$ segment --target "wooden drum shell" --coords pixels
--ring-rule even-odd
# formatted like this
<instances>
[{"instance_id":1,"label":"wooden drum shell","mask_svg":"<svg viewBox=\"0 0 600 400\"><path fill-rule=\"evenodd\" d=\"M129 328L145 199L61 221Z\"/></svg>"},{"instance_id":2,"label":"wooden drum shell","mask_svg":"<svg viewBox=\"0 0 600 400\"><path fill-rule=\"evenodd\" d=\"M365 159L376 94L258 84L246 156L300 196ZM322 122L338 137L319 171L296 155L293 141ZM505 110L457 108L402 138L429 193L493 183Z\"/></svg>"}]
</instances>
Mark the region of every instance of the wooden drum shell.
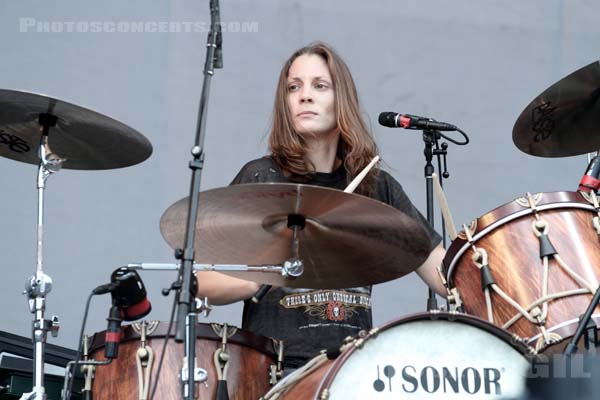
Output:
<instances>
[{"instance_id":1,"label":"wooden drum shell","mask_svg":"<svg viewBox=\"0 0 600 400\"><path fill-rule=\"evenodd\" d=\"M255 400L270 389L269 376L269 366L276 363L276 356L271 340L239 329L234 336L228 337L227 350L229 357L227 380L228 393L231 400ZM108 365L97 367L92 388L94 400L138 400L138 375L136 361L136 352L141 346L140 336L130 325L123 328L118 358ZM196 386L198 400L216 400L217 373L213 360L213 354L221 345L221 338L215 334L209 324L198 324L196 346L197 366L208 372L208 380ZM155 399L174 399L181 398L181 385L178 375L182 367L183 343L176 343L171 337L167 345L165 357L158 381ZM154 385L153 380L157 369L166 335L167 323L160 323L159 328L152 334L147 336L147 344L154 352L154 361L151 373L151 391ZM91 350L91 359L104 360L104 331L93 335Z\"/></svg>"},{"instance_id":2,"label":"wooden drum shell","mask_svg":"<svg viewBox=\"0 0 600 400\"><path fill-rule=\"evenodd\" d=\"M470 226L475 246L486 250L491 273L499 287L522 306L526 307L542 296L543 269L539 241L532 230L532 223L535 219L534 213L522 202L513 201L495 209L479 218ZM556 250L566 264L595 288L600 274L600 239L592 224L592 220L597 214L591 204L578 192L541 193L537 206L537 215L548 223L548 237ZM481 274L472 259L473 250L462 233L450 246L444 260L444 269L449 286L458 288L466 313L488 320L485 296L481 286ZM560 298L549 302L545 329L559 334L565 339L574 334L579 316L584 313L593 295L589 293ZM548 294L582 288L558 264L553 258L549 256ZM494 323L501 327L518 312L507 301L491 291ZM522 318L506 329L528 341L532 346L540 335L539 327ZM566 344L558 347L552 345L548 352L556 352ZM599 306L594 313L600 314ZM600 315L593 316L600 321Z\"/></svg>"}]
</instances>

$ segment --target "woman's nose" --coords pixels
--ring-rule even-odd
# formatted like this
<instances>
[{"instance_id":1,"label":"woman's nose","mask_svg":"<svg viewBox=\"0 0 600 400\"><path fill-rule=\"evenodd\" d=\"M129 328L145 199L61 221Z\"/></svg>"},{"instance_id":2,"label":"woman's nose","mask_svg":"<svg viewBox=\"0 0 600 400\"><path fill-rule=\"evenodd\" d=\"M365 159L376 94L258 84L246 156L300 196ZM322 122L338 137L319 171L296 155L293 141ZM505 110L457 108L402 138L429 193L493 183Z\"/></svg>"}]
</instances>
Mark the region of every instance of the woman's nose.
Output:
<instances>
[{"instance_id":1,"label":"woman's nose","mask_svg":"<svg viewBox=\"0 0 600 400\"><path fill-rule=\"evenodd\" d=\"M301 90L300 97L300 102L302 103L309 102L307 103L312 103L313 101L313 97L310 88L304 88Z\"/></svg>"}]
</instances>

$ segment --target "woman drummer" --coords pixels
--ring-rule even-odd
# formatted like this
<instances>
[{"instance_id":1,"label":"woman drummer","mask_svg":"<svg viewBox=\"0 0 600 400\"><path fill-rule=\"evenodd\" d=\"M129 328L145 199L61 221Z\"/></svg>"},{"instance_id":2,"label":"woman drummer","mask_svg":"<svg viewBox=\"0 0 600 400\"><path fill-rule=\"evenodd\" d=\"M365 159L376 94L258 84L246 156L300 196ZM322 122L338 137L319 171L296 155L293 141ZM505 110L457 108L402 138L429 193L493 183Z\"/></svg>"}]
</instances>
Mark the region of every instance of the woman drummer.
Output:
<instances>
[{"instance_id":1,"label":"woman drummer","mask_svg":"<svg viewBox=\"0 0 600 400\"><path fill-rule=\"evenodd\" d=\"M357 91L348 67L331 47L323 43L316 43L300 49L291 56L282 68L276 91L273 120L269 141L270 155L247 163L233 180L232 184L278 182L289 182L323 186L342 190L377 154L377 147L360 114ZM198 295L209 299L214 304L226 304L245 300L242 328L264 336L283 340L285 344L285 368L297 368L316 355L320 350L339 347L345 337L357 335L360 331L372 328L371 287L346 288L337 290L319 290L273 287L259 303L248 301L259 290L259 284L231 277L215 272L200 272ZM398 182L386 172L373 168L355 191L391 205L424 225L430 234L432 241L429 257L416 271L430 287L443 296L446 292L436 269L441 263L445 251L440 244L441 238L428 224L406 195Z\"/></svg>"}]
</instances>

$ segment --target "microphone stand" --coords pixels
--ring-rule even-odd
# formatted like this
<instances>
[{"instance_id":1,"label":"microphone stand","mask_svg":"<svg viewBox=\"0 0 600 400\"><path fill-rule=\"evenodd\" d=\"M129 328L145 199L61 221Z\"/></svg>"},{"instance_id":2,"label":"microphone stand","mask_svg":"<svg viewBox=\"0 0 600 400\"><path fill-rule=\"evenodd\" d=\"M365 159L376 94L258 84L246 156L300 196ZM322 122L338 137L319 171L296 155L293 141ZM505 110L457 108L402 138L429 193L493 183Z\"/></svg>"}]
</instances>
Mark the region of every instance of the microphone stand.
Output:
<instances>
[{"instance_id":1,"label":"microphone stand","mask_svg":"<svg viewBox=\"0 0 600 400\"><path fill-rule=\"evenodd\" d=\"M197 317L195 303L195 276L193 272L193 264L195 257L194 247L196 222L198 211L201 176L204 160L204 145L206 121L206 113L210 89L211 78L214 73L214 68L222 68L222 59L216 59L221 53L220 47L221 41L219 10L218 0L210 0L211 28L208 34L206 58L204 69L204 77L198 115L198 120L194 145L191 150L193 158L188 167L192 170L187 223L184 248L176 250L175 257L181 260L178 281L171 287L178 290L178 300L177 325L175 340L179 342L185 341L183 366L181 371L182 393L184 399L194 400L196 398L195 391L195 383L208 379L206 371L196 367L196 355L195 346Z\"/></svg>"},{"instance_id":2,"label":"microphone stand","mask_svg":"<svg viewBox=\"0 0 600 400\"><path fill-rule=\"evenodd\" d=\"M439 178L441 186L442 182L442 178L448 178L446 159L448 144L443 142L441 148L438 143L439 139L443 138L457 145L465 145L469 143L469 139L466 133L456 126L450 124L438 122L432 119L388 112L384 112L379 115L379 123L384 126L395 128L401 127L406 129L419 130L423 131L422 137L425 144L424 154L426 159L426 164L424 170L426 182L427 210L427 220L432 229L434 228L433 197L433 179L434 167L432 163L433 155L438 157L439 168L441 169L440 157L443 157L444 171ZM438 309L437 300L434 291L428 287L427 311ZM441 133L441 131L458 131L463 137L464 141L458 141ZM445 232L443 227L443 238L445 246ZM434 143L436 147L433 149Z\"/></svg>"},{"instance_id":3,"label":"microphone stand","mask_svg":"<svg viewBox=\"0 0 600 400\"><path fill-rule=\"evenodd\" d=\"M577 344L584 332L591 329L595 334L596 326L593 322L590 324L592 314L600 301L600 286L599 286L585 312L581 318L575 333L570 342L566 347L563 353L568 356L577 353ZM586 340L586 347L588 349L589 353L595 355L596 351L595 347L597 344L595 340L592 340L593 343L589 343L590 340ZM587 346L593 344L593 346Z\"/></svg>"},{"instance_id":4,"label":"microphone stand","mask_svg":"<svg viewBox=\"0 0 600 400\"><path fill-rule=\"evenodd\" d=\"M426 182L426 189L427 219L430 226L434 229L433 186L433 179L434 167L432 163L433 155L443 155L445 159L447 151L444 145L440 151L439 146L434 150L433 147L441 137L440 132L436 130L425 129L422 136L425 144L424 152L426 163L424 169L424 174ZM430 288L428 288L427 311L438 310L438 305L435 292Z\"/></svg>"}]
</instances>

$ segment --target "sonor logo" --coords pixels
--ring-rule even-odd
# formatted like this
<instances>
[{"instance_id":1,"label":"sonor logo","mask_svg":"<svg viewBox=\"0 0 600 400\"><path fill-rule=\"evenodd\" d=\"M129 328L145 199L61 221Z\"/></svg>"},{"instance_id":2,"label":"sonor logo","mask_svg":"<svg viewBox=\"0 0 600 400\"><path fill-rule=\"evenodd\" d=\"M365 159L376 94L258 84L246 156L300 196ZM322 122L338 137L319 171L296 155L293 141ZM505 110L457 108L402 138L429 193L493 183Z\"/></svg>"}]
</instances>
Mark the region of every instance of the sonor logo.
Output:
<instances>
[{"instance_id":1,"label":"sonor logo","mask_svg":"<svg viewBox=\"0 0 600 400\"><path fill-rule=\"evenodd\" d=\"M0 145L4 145L14 152L19 153L24 153L28 152L32 149L27 142L17 136L8 134L4 131L0 130Z\"/></svg>"},{"instance_id":2,"label":"sonor logo","mask_svg":"<svg viewBox=\"0 0 600 400\"><path fill-rule=\"evenodd\" d=\"M383 366L383 373L385 381L381 379L379 364L377 370L377 378L373 383L373 389L378 392L384 391L406 393L417 393L474 394L479 394L502 395L502 387L500 381L502 377L502 371L496 368L480 368L468 367L464 368L454 367L440 367L426 366L421 369L411 365L405 365L396 375L396 368L390 365Z\"/></svg>"}]
</instances>

